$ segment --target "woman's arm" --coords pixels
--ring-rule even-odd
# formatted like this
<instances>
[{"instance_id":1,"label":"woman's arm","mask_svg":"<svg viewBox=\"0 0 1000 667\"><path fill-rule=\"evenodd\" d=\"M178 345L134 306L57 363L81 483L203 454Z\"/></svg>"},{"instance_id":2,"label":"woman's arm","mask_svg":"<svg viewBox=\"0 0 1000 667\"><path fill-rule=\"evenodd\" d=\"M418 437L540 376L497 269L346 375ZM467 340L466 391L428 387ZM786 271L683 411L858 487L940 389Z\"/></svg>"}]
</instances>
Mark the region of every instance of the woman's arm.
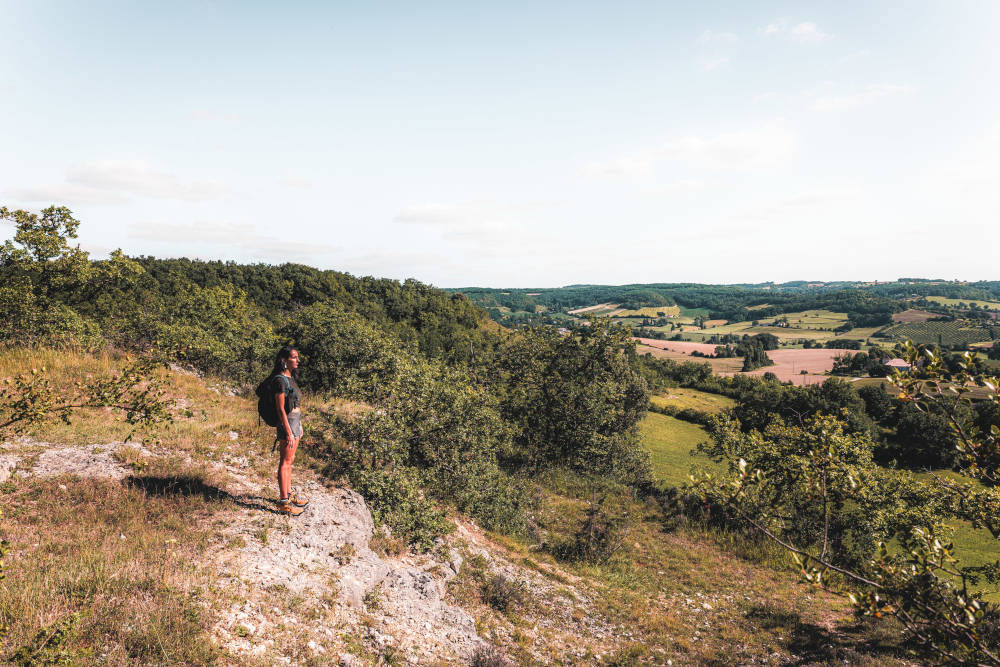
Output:
<instances>
[{"instance_id":1,"label":"woman's arm","mask_svg":"<svg viewBox=\"0 0 1000 667\"><path fill-rule=\"evenodd\" d=\"M278 416L283 426L287 441L290 443L296 439L288 421L285 409L285 391L283 390L275 394L275 398Z\"/></svg>"}]
</instances>

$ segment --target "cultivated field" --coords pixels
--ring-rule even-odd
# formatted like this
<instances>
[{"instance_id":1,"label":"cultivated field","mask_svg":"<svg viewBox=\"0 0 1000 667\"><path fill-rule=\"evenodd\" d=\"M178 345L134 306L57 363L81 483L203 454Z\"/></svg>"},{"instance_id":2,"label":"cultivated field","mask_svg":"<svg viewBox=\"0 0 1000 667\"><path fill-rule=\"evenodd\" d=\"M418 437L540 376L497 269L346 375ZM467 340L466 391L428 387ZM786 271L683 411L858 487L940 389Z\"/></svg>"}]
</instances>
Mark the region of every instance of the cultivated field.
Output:
<instances>
[{"instance_id":1,"label":"cultivated field","mask_svg":"<svg viewBox=\"0 0 1000 667\"><path fill-rule=\"evenodd\" d=\"M772 372L783 382L790 381L797 385L821 383L826 379L826 373L832 369L834 360L837 356L853 352L845 350L819 348L821 349L783 349L768 351L768 356L774 361L774 365L753 371L747 374L754 375L762 375L767 372ZM656 356L686 361L705 362L712 364L713 371L721 375L733 375L741 372L743 358L731 358L723 359L692 357L691 352L696 351L706 354L713 354L715 345L680 341L665 341L643 338L638 338L638 353L651 352Z\"/></svg>"},{"instance_id":2,"label":"cultivated field","mask_svg":"<svg viewBox=\"0 0 1000 667\"><path fill-rule=\"evenodd\" d=\"M712 344L683 341L669 341L645 338L635 338L639 343L645 345L675 352L681 355L689 355L694 351L707 355L712 355L715 351L716 345Z\"/></svg>"},{"instance_id":3,"label":"cultivated field","mask_svg":"<svg viewBox=\"0 0 1000 667\"><path fill-rule=\"evenodd\" d=\"M987 328L976 326L968 326L968 322L958 321L951 322L919 322L898 324L885 329L882 335L887 338L898 341L909 339L915 343L947 345L963 344L970 344L995 340L1000 334L1000 327Z\"/></svg>"},{"instance_id":4,"label":"cultivated field","mask_svg":"<svg viewBox=\"0 0 1000 667\"><path fill-rule=\"evenodd\" d=\"M681 361L689 361L699 363L707 363L711 365L713 372L730 374L740 370L744 361L740 358L719 359L711 358L695 357L690 354L693 349L704 350L710 348L705 354L714 353L715 346L706 344L680 341L666 341L643 338L636 338L637 344L637 353L642 354L648 353L658 358L666 358Z\"/></svg>"},{"instance_id":5,"label":"cultivated field","mask_svg":"<svg viewBox=\"0 0 1000 667\"><path fill-rule=\"evenodd\" d=\"M826 373L832 369L835 358L844 354L853 354L854 352L846 350L828 349L781 349L767 352L768 356L774 361L774 365L756 370L746 374L753 375L762 375L767 372L772 372L783 382L790 381L797 385L814 384L821 383L827 379ZM806 374L801 373L806 370Z\"/></svg>"},{"instance_id":6,"label":"cultivated field","mask_svg":"<svg viewBox=\"0 0 1000 667\"><path fill-rule=\"evenodd\" d=\"M671 306L663 306L647 307L631 310L621 310L614 314L618 317L647 317L651 318L660 317L667 317L672 316L676 317L680 315L680 308L675 305Z\"/></svg>"},{"instance_id":7,"label":"cultivated field","mask_svg":"<svg viewBox=\"0 0 1000 667\"><path fill-rule=\"evenodd\" d=\"M596 305L567 311L571 315L583 315L587 314L594 315L603 315L620 309L620 304L606 303Z\"/></svg>"},{"instance_id":8,"label":"cultivated field","mask_svg":"<svg viewBox=\"0 0 1000 667\"><path fill-rule=\"evenodd\" d=\"M905 323L924 322L934 317L938 316L938 314L927 311L911 309L898 313L892 315L892 320L897 323Z\"/></svg>"}]
</instances>

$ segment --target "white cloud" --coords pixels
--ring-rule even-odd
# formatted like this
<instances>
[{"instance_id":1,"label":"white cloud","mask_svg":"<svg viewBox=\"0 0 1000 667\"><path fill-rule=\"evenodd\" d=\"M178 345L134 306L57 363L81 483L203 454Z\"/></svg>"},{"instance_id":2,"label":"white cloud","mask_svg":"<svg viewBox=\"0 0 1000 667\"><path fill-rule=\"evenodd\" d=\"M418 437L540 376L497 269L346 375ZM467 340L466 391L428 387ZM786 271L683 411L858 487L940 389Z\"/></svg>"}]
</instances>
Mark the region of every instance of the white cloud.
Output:
<instances>
[{"instance_id":1,"label":"white cloud","mask_svg":"<svg viewBox=\"0 0 1000 667\"><path fill-rule=\"evenodd\" d=\"M480 206L430 203L405 207L394 218L395 222L408 225L416 225L437 228L446 239L465 241L495 241L510 237L514 231L512 225Z\"/></svg>"},{"instance_id":2,"label":"white cloud","mask_svg":"<svg viewBox=\"0 0 1000 667\"><path fill-rule=\"evenodd\" d=\"M667 140L656 145L627 154L605 163L593 163L588 169L593 173L612 175L623 175L652 173L657 164L671 161L680 163L687 168L712 172L731 171L779 166L792 158L797 148L797 136L779 123L772 123L752 130L722 133L711 137L689 136Z\"/></svg>"},{"instance_id":3,"label":"white cloud","mask_svg":"<svg viewBox=\"0 0 1000 667\"><path fill-rule=\"evenodd\" d=\"M730 43L738 41L739 37L735 33L729 32L716 32L706 29L701 34L698 39L699 42L704 43L721 42Z\"/></svg>"},{"instance_id":4,"label":"white cloud","mask_svg":"<svg viewBox=\"0 0 1000 667\"><path fill-rule=\"evenodd\" d=\"M916 90L914 86L907 84L870 84L860 91L848 95L838 96L829 96L818 98L811 104L810 108L815 111L826 112L834 112L847 111L866 106L879 99L888 97L911 94Z\"/></svg>"},{"instance_id":5,"label":"white cloud","mask_svg":"<svg viewBox=\"0 0 1000 667\"><path fill-rule=\"evenodd\" d=\"M834 37L830 34L822 32L815 23L809 22L804 22L793 26L789 32L790 38L796 41L814 43L828 41Z\"/></svg>"},{"instance_id":6,"label":"white cloud","mask_svg":"<svg viewBox=\"0 0 1000 667\"><path fill-rule=\"evenodd\" d=\"M289 176L278 179L278 182L281 186L292 189L298 189L305 190L312 189L314 183L310 180L302 177Z\"/></svg>"},{"instance_id":7,"label":"white cloud","mask_svg":"<svg viewBox=\"0 0 1000 667\"><path fill-rule=\"evenodd\" d=\"M117 193L99 190L90 187L66 183L49 185L17 187L5 190L3 195L22 202L65 205L69 206L88 205L103 205L124 203L126 199Z\"/></svg>"},{"instance_id":8,"label":"white cloud","mask_svg":"<svg viewBox=\"0 0 1000 667\"><path fill-rule=\"evenodd\" d=\"M156 170L144 161L100 160L69 167L63 183L15 187L5 191L6 195L24 202L43 202L73 205L87 204L92 205L121 204L134 197L191 201L199 202L221 197L228 189L219 183L204 181L182 182L171 174Z\"/></svg>"},{"instance_id":9,"label":"white cloud","mask_svg":"<svg viewBox=\"0 0 1000 667\"><path fill-rule=\"evenodd\" d=\"M223 249L222 253L232 256L235 249L236 255L250 259L278 261L314 260L317 255L330 254L340 251L338 247L310 241L301 241L259 233L252 224L227 221L201 221L193 223L152 222L133 223L128 226L128 237L132 239L166 243L181 244L188 248L203 245L213 245ZM214 257L220 253L217 249L207 253Z\"/></svg>"},{"instance_id":10,"label":"white cloud","mask_svg":"<svg viewBox=\"0 0 1000 667\"><path fill-rule=\"evenodd\" d=\"M833 38L832 34L823 32L814 22L801 22L793 25L786 17L769 24L759 31L764 37L783 37L801 43L818 43L828 41Z\"/></svg>"},{"instance_id":11,"label":"white cloud","mask_svg":"<svg viewBox=\"0 0 1000 667\"><path fill-rule=\"evenodd\" d=\"M726 66L729 62L729 57L717 57L710 59L704 59L699 61L700 68L704 71L712 71Z\"/></svg>"},{"instance_id":12,"label":"white cloud","mask_svg":"<svg viewBox=\"0 0 1000 667\"><path fill-rule=\"evenodd\" d=\"M218 197L226 192L226 188L217 183L204 181L200 182L182 183L174 176L165 172L157 171L144 161L99 160L72 167L67 172L66 178L69 183L98 190L116 192L120 194L143 197L197 201L203 201Z\"/></svg>"}]
</instances>

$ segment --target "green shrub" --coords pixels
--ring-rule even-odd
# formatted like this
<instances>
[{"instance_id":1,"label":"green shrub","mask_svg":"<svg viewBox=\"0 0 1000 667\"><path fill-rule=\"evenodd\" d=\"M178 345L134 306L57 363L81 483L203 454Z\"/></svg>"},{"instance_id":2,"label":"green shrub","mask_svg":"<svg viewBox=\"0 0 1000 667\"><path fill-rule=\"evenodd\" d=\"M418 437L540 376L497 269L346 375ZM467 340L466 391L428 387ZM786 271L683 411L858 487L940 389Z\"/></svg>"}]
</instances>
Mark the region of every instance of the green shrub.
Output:
<instances>
[{"instance_id":1,"label":"green shrub","mask_svg":"<svg viewBox=\"0 0 1000 667\"><path fill-rule=\"evenodd\" d=\"M365 469L359 468L352 470L349 478L354 489L366 499L375 521L387 525L397 534L405 536L418 551L425 551L433 545L435 539L449 532L454 527L447 520L444 512L435 508L423 494L417 484L418 472L413 468L395 468Z\"/></svg>"}]
</instances>

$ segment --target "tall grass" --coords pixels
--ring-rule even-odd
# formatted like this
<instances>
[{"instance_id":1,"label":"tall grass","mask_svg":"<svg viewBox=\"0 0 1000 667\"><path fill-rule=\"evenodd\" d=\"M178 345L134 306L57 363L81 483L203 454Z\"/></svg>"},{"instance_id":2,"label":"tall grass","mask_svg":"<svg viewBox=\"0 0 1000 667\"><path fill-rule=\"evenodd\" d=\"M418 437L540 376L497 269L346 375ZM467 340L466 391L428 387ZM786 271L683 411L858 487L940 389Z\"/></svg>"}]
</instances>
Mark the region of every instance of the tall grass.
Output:
<instances>
[{"instance_id":1,"label":"tall grass","mask_svg":"<svg viewBox=\"0 0 1000 667\"><path fill-rule=\"evenodd\" d=\"M3 486L2 500L6 510L0 528L12 545L6 581L0 582L0 624L11 628L0 651L0 660L28 664L211 664L219 657L207 634L212 614L200 594L210 583L210 573L200 565L210 537L206 521L221 505L203 497L184 495L149 496L140 485L126 485L110 481L67 479L25 480Z\"/></svg>"}]
</instances>

